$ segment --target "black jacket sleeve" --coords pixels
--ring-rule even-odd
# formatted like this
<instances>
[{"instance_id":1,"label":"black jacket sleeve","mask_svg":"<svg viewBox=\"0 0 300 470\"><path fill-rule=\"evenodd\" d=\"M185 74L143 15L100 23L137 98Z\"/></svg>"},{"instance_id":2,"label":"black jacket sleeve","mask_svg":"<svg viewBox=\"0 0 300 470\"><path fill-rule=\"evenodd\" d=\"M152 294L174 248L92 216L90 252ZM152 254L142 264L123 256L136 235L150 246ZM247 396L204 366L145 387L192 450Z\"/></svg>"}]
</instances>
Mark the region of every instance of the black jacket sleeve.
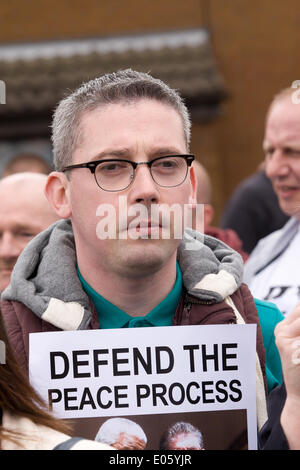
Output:
<instances>
[{"instance_id":1,"label":"black jacket sleeve","mask_svg":"<svg viewBox=\"0 0 300 470\"><path fill-rule=\"evenodd\" d=\"M286 396L286 390L284 384L282 384L274 389L268 396L268 415L269 417L267 421L264 425L259 435L259 450L289 450L289 446L280 422L281 413L285 402Z\"/></svg>"}]
</instances>

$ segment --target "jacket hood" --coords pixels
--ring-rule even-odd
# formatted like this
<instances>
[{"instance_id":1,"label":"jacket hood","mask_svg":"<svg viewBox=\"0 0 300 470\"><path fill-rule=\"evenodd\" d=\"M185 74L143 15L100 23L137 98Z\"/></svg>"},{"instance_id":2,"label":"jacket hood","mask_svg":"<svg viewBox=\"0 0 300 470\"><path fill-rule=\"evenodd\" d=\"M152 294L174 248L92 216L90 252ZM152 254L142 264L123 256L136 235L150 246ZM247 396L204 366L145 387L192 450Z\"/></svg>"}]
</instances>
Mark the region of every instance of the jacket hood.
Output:
<instances>
[{"instance_id":1,"label":"jacket hood","mask_svg":"<svg viewBox=\"0 0 300 470\"><path fill-rule=\"evenodd\" d=\"M1 299L21 302L39 317L55 326L64 330L87 329L92 317L90 300L83 289L76 270L76 254L74 238L70 220L59 220L38 235L28 244L19 257L11 276L11 283L2 294ZM222 242L212 237L204 235L187 228L178 250L178 260L183 276L183 283L188 293L202 300L213 302L220 302L235 292L242 282L243 268L243 262L240 255Z\"/></svg>"}]
</instances>

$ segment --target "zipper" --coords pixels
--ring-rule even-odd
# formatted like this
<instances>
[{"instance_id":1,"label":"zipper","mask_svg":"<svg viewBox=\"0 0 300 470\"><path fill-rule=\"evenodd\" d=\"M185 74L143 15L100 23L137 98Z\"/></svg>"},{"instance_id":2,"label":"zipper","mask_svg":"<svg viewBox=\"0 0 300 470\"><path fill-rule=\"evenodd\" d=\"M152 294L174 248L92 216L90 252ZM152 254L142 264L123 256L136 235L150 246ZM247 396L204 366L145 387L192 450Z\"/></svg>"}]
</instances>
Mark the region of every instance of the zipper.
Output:
<instances>
[{"instance_id":1,"label":"zipper","mask_svg":"<svg viewBox=\"0 0 300 470\"><path fill-rule=\"evenodd\" d=\"M189 302L184 304L182 318L183 318L182 325L189 324L189 319L190 313L192 306L191 302Z\"/></svg>"},{"instance_id":2,"label":"zipper","mask_svg":"<svg viewBox=\"0 0 300 470\"><path fill-rule=\"evenodd\" d=\"M199 299L195 297L192 297L192 298L188 295L187 294L185 301L190 303L191 304L211 305L215 303L215 301L213 300L209 300Z\"/></svg>"}]
</instances>

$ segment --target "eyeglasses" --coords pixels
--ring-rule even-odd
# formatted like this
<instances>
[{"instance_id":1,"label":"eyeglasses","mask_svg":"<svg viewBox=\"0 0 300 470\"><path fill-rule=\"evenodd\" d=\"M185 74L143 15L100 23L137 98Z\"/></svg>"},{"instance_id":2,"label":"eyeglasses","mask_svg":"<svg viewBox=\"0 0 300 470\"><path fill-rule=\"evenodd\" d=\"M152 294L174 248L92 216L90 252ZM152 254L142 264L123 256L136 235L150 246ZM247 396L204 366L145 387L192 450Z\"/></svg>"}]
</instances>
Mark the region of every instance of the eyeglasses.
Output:
<instances>
[{"instance_id":1,"label":"eyeglasses","mask_svg":"<svg viewBox=\"0 0 300 470\"><path fill-rule=\"evenodd\" d=\"M157 185L164 187L175 187L181 185L187 177L188 169L191 165L194 159L194 155L170 155L156 158L148 162L134 162L130 160L120 159L106 159L68 166L62 169L63 172L79 168L88 168L94 176L96 182L99 187L106 191L121 191L127 189L134 179L136 168L140 165L147 165L150 171L152 178Z\"/></svg>"}]
</instances>

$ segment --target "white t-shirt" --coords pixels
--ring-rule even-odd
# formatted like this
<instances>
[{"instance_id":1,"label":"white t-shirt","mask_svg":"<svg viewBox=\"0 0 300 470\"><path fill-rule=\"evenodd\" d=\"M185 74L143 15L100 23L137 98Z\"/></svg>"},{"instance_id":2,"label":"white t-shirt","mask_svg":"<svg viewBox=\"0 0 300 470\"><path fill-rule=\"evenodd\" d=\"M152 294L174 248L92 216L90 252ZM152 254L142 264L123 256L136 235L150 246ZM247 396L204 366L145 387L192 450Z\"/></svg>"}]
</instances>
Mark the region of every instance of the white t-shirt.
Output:
<instances>
[{"instance_id":1,"label":"white t-shirt","mask_svg":"<svg viewBox=\"0 0 300 470\"><path fill-rule=\"evenodd\" d=\"M259 299L274 302L284 315L288 315L300 300L300 232L299 228L297 234L293 239L289 246L282 255L252 279L248 286L253 296Z\"/></svg>"}]
</instances>

